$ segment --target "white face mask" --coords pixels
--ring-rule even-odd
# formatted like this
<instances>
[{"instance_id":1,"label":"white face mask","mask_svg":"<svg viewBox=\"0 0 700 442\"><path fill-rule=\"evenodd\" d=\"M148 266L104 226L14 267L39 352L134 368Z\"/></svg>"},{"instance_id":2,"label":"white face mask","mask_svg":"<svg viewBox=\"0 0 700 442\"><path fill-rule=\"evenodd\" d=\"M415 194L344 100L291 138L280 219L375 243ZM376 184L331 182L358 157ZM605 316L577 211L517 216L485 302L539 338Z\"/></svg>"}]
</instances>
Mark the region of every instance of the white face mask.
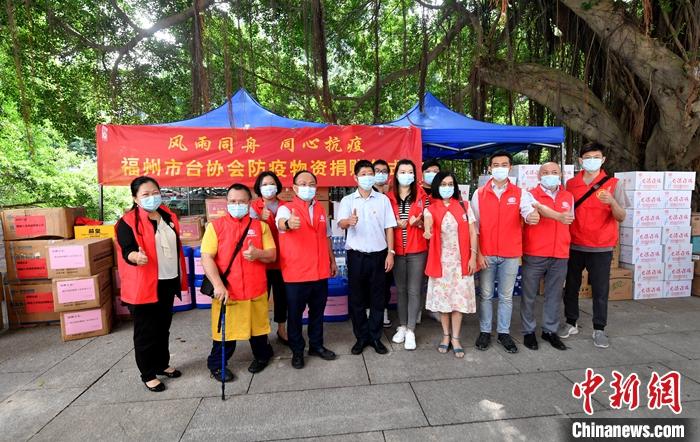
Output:
<instances>
[{"instance_id":1,"label":"white face mask","mask_svg":"<svg viewBox=\"0 0 700 442\"><path fill-rule=\"evenodd\" d=\"M502 181L506 179L508 177L509 169L510 168L504 167L496 167L491 169L491 174L494 180L498 181Z\"/></svg>"},{"instance_id":2,"label":"white face mask","mask_svg":"<svg viewBox=\"0 0 700 442\"><path fill-rule=\"evenodd\" d=\"M299 198L305 201L311 201L315 197L316 191L316 187L306 186L298 186L298 190L297 194Z\"/></svg>"},{"instance_id":3,"label":"white face mask","mask_svg":"<svg viewBox=\"0 0 700 442\"><path fill-rule=\"evenodd\" d=\"M559 176L555 175L542 175L540 179L541 184L545 187L549 189L553 189L557 187L561 182L561 180Z\"/></svg>"},{"instance_id":4,"label":"white face mask","mask_svg":"<svg viewBox=\"0 0 700 442\"><path fill-rule=\"evenodd\" d=\"M601 168L603 161L601 158L587 158L582 160L582 168L588 172L595 172L599 170Z\"/></svg>"},{"instance_id":5,"label":"white face mask","mask_svg":"<svg viewBox=\"0 0 700 442\"><path fill-rule=\"evenodd\" d=\"M277 193L277 186L273 184L274 185L264 185L260 187L261 195L265 198L270 198L276 195Z\"/></svg>"},{"instance_id":6,"label":"white face mask","mask_svg":"<svg viewBox=\"0 0 700 442\"><path fill-rule=\"evenodd\" d=\"M381 172L375 174L375 183L379 185L384 185L388 180L388 174L386 173Z\"/></svg>"},{"instance_id":7,"label":"white face mask","mask_svg":"<svg viewBox=\"0 0 700 442\"><path fill-rule=\"evenodd\" d=\"M403 173L397 175L397 179L400 185L403 186L407 186L411 185L414 181L415 177L414 178L414 174L403 174Z\"/></svg>"}]
</instances>

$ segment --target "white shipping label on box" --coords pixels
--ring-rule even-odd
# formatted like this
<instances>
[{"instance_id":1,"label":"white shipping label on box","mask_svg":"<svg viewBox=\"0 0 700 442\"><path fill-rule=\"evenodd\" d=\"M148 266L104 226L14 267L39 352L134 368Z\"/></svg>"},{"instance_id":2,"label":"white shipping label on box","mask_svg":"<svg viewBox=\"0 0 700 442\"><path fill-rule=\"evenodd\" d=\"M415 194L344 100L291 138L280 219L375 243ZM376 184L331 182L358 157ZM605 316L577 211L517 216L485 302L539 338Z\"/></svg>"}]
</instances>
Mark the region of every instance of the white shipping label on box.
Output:
<instances>
[{"instance_id":1,"label":"white shipping label on box","mask_svg":"<svg viewBox=\"0 0 700 442\"><path fill-rule=\"evenodd\" d=\"M564 168L564 183L565 183L570 179L574 177L575 173L574 165L565 165Z\"/></svg>"},{"instance_id":2,"label":"white shipping label on box","mask_svg":"<svg viewBox=\"0 0 700 442\"><path fill-rule=\"evenodd\" d=\"M696 177L696 172L678 171L666 171L664 179L664 190L694 190Z\"/></svg>"},{"instance_id":3,"label":"white shipping label on box","mask_svg":"<svg viewBox=\"0 0 700 442\"><path fill-rule=\"evenodd\" d=\"M640 281L634 283L634 299L650 299L661 298L663 297L664 281Z\"/></svg>"},{"instance_id":4,"label":"white shipping label on box","mask_svg":"<svg viewBox=\"0 0 700 442\"><path fill-rule=\"evenodd\" d=\"M691 208L685 209L663 209L663 226L686 226L690 225L691 215Z\"/></svg>"},{"instance_id":5,"label":"white shipping label on box","mask_svg":"<svg viewBox=\"0 0 700 442\"><path fill-rule=\"evenodd\" d=\"M659 262L660 263L652 263L630 264L621 263L621 267L633 271L633 278L635 282L650 281L660 281L664 279L664 264Z\"/></svg>"},{"instance_id":6,"label":"white shipping label on box","mask_svg":"<svg viewBox=\"0 0 700 442\"><path fill-rule=\"evenodd\" d=\"M459 190L463 201L469 201L470 184L458 184Z\"/></svg>"},{"instance_id":7,"label":"white shipping label on box","mask_svg":"<svg viewBox=\"0 0 700 442\"><path fill-rule=\"evenodd\" d=\"M663 254L661 245L639 246L628 246L622 245L620 248L620 254L619 261L629 264L648 263L661 263Z\"/></svg>"},{"instance_id":8,"label":"white shipping label on box","mask_svg":"<svg viewBox=\"0 0 700 442\"><path fill-rule=\"evenodd\" d=\"M685 191L667 190L664 193L664 198L665 208L680 209L685 209L691 207L692 197L692 190Z\"/></svg>"},{"instance_id":9,"label":"white shipping label on box","mask_svg":"<svg viewBox=\"0 0 700 442\"><path fill-rule=\"evenodd\" d=\"M655 245L661 244L661 228L640 228L620 227L620 245L638 246Z\"/></svg>"},{"instance_id":10,"label":"white shipping label on box","mask_svg":"<svg viewBox=\"0 0 700 442\"><path fill-rule=\"evenodd\" d=\"M626 172L616 173L615 177L621 180L624 186L625 190L629 191L636 190L664 190L664 172L630 171L632 172Z\"/></svg>"},{"instance_id":11,"label":"white shipping label on box","mask_svg":"<svg viewBox=\"0 0 700 442\"><path fill-rule=\"evenodd\" d=\"M641 209L637 210L629 209L626 212L626 218L619 224L623 227L633 227L637 228L646 227L663 227L665 215L663 210L655 209ZM674 209L666 209L669 210L676 210Z\"/></svg>"},{"instance_id":12,"label":"white shipping label on box","mask_svg":"<svg viewBox=\"0 0 700 442\"><path fill-rule=\"evenodd\" d=\"M661 237L661 243L665 245L668 244L689 244L691 239L691 226L667 226L662 228Z\"/></svg>"},{"instance_id":13,"label":"white shipping label on box","mask_svg":"<svg viewBox=\"0 0 700 442\"><path fill-rule=\"evenodd\" d=\"M670 281L689 280L693 280L694 265L692 261L686 261L688 262L670 263L665 263L664 266L665 267L664 280Z\"/></svg>"},{"instance_id":14,"label":"white shipping label on box","mask_svg":"<svg viewBox=\"0 0 700 442\"><path fill-rule=\"evenodd\" d=\"M683 281L665 281L663 289L664 293L664 297L687 297L691 296L692 280L687 280Z\"/></svg>"},{"instance_id":15,"label":"white shipping label on box","mask_svg":"<svg viewBox=\"0 0 700 442\"><path fill-rule=\"evenodd\" d=\"M689 244L668 244L663 246L663 260L665 263L674 262L690 262L692 259L692 244L688 243Z\"/></svg>"},{"instance_id":16,"label":"white shipping label on box","mask_svg":"<svg viewBox=\"0 0 700 442\"><path fill-rule=\"evenodd\" d=\"M636 190L634 191L626 191L627 199L629 203L628 208L639 209L661 209L665 208L664 193L663 191L642 191Z\"/></svg>"}]
</instances>

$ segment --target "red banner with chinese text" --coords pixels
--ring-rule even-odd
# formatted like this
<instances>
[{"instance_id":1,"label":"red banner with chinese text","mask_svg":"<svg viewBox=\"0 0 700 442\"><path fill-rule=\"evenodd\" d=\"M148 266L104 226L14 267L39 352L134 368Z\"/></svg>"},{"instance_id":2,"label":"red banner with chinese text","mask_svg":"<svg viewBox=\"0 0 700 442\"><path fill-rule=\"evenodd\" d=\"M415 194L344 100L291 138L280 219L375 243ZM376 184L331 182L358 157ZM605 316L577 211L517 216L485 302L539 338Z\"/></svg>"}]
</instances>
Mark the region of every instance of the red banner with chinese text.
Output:
<instances>
[{"instance_id":1,"label":"red banner with chinese text","mask_svg":"<svg viewBox=\"0 0 700 442\"><path fill-rule=\"evenodd\" d=\"M152 176L163 186L204 187L226 187L235 182L252 185L257 175L264 170L274 171L286 186L291 185L292 176L299 170L309 169L317 176L319 186L354 186L353 166L360 159L384 159L393 166L400 159L409 158L419 166L422 156L420 130L414 127L407 128L367 126L329 126L321 128L300 128L294 129L270 127L245 129L147 126L97 125L98 181L104 185L128 185L133 178L142 175Z\"/></svg>"}]
</instances>

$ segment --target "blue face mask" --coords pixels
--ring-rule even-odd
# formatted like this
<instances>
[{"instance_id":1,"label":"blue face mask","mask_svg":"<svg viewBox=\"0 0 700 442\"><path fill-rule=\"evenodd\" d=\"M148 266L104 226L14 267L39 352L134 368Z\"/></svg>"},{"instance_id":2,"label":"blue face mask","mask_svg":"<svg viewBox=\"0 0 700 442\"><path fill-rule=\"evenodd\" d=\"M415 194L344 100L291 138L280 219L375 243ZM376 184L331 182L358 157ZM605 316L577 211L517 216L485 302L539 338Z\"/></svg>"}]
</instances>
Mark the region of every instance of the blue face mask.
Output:
<instances>
[{"instance_id":1,"label":"blue face mask","mask_svg":"<svg viewBox=\"0 0 700 442\"><path fill-rule=\"evenodd\" d=\"M588 172L595 172L599 170L601 168L603 161L601 158L587 158L582 160L582 168Z\"/></svg>"},{"instance_id":2,"label":"blue face mask","mask_svg":"<svg viewBox=\"0 0 700 442\"><path fill-rule=\"evenodd\" d=\"M491 169L491 174L495 181L501 181L505 180L508 176L509 170L509 168L505 167L496 167Z\"/></svg>"},{"instance_id":3,"label":"blue face mask","mask_svg":"<svg viewBox=\"0 0 700 442\"><path fill-rule=\"evenodd\" d=\"M413 174L399 174L398 173L397 178L398 181L401 186L409 186L413 183L415 178Z\"/></svg>"},{"instance_id":4,"label":"blue face mask","mask_svg":"<svg viewBox=\"0 0 700 442\"><path fill-rule=\"evenodd\" d=\"M277 194L277 186L275 185L264 185L260 187L261 195L265 198L270 198Z\"/></svg>"},{"instance_id":5,"label":"blue face mask","mask_svg":"<svg viewBox=\"0 0 700 442\"><path fill-rule=\"evenodd\" d=\"M439 189L439 193L442 199L447 199L454 195L454 187L450 186L440 186Z\"/></svg>"},{"instance_id":6,"label":"blue face mask","mask_svg":"<svg viewBox=\"0 0 700 442\"><path fill-rule=\"evenodd\" d=\"M162 199L160 194L152 195L151 196L145 197L139 199L140 206L145 210L149 212L155 211L162 203Z\"/></svg>"},{"instance_id":7,"label":"blue face mask","mask_svg":"<svg viewBox=\"0 0 700 442\"><path fill-rule=\"evenodd\" d=\"M376 173L375 176L375 183L380 185L384 185L388 180L388 174L381 172L383 173Z\"/></svg>"},{"instance_id":8,"label":"blue face mask","mask_svg":"<svg viewBox=\"0 0 700 442\"><path fill-rule=\"evenodd\" d=\"M297 196L298 194L299 198L305 201L310 201L315 197L316 191L316 187L306 186L298 186L298 191Z\"/></svg>"},{"instance_id":9,"label":"blue face mask","mask_svg":"<svg viewBox=\"0 0 700 442\"><path fill-rule=\"evenodd\" d=\"M560 177L556 175L543 175L540 179L541 184L545 187L551 189L556 188L561 182Z\"/></svg>"},{"instance_id":10,"label":"blue face mask","mask_svg":"<svg viewBox=\"0 0 700 442\"><path fill-rule=\"evenodd\" d=\"M363 176L358 176L357 178L360 189L361 188L366 191L369 191L375 183L375 177L371 175L367 175Z\"/></svg>"},{"instance_id":11,"label":"blue face mask","mask_svg":"<svg viewBox=\"0 0 700 442\"><path fill-rule=\"evenodd\" d=\"M232 204L227 204L227 209L230 215L235 218L240 219L249 213L249 206L246 204L241 204L236 203Z\"/></svg>"},{"instance_id":12,"label":"blue face mask","mask_svg":"<svg viewBox=\"0 0 700 442\"><path fill-rule=\"evenodd\" d=\"M425 172L423 176L424 178L424 182L429 185L431 185L433 180L437 174L436 172Z\"/></svg>"}]
</instances>

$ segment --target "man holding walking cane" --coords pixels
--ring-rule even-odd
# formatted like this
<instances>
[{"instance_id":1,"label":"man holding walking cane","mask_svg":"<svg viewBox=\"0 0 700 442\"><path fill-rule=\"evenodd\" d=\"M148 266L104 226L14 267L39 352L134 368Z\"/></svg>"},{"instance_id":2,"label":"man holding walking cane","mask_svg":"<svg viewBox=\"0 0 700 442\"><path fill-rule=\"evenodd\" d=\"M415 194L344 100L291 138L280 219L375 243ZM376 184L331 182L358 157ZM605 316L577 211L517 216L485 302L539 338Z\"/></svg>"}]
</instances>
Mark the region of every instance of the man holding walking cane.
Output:
<instances>
[{"instance_id":1,"label":"man holding walking cane","mask_svg":"<svg viewBox=\"0 0 700 442\"><path fill-rule=\"evenodd\" d=\"M213 378L220 382L231 382L235 376L225 365L234 353L237 340L249 340L254 358L248 369L252 373L258 373L266 367L273 353L267 337L270 331L267 294L266 264L274 261L276 257L275 243L268 226L263 222L251 219L249 215L249 204L252 196L248 187L235 182L227 191L227 215L211 222L207 227L201 245L202 263L206 276L214 287L211 313L213 345L207 364ZM222 301L226 304L222 318Z\"/></svg>"}]
</instances>

